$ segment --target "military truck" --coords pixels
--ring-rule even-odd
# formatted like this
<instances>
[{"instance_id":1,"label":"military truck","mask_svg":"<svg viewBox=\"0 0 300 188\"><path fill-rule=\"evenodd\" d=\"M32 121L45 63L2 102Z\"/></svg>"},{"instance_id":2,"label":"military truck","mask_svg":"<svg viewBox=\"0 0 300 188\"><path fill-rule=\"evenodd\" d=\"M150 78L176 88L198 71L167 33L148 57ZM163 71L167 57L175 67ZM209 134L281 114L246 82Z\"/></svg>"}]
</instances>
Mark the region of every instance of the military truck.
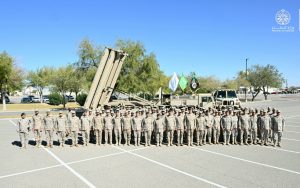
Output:
<instances>
[{"instance_id":1,"label":"military truck","mask_svg":"<svg viewBox=\"0 0 300 188\"><path fill-rule=\"evenodd\" d=\"M234 90L227 89L224 89L220 90L215 90L212 94L215 102L215 106L218 107L227 107L231 106L232 107L236 107L240 106L241 103L237 96L236 91Z\"/></svg>"}]
</instances>

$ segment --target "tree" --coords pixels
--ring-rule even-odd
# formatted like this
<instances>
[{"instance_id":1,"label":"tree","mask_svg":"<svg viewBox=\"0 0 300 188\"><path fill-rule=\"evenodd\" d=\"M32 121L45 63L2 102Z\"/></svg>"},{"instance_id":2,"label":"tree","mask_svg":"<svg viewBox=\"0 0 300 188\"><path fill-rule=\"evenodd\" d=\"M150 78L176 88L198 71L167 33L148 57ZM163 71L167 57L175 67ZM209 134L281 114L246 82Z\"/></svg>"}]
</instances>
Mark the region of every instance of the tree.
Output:
<instances>
[{"instance_id":1,"label":"tree","mask_svg":"<svg viewBox=\"0 0 300 188\"><path fill-rule=\"evenodd\" d=\"M238 83L239 82L235 79L230 80L232 79L230 79L225 80L222 84L222 87L226 89L230 89L237 90L239 88Z\"/></svg>"},{"instance_id":2,"label":"tree","mask_svg":"<svg viewBox=\"0 0 300 188\"><path fill-rule=\"evenodd\" d=\"M221 81L215 77L213 76L210 76L206 77L199 77L198 80L199 84L199 88L197 92L198 93L209 93L216 89L217 89L221 87Z\"/></svg>"},{"instance_id":3,"label":"tree","mask_svg":"<svg viewBox=\"0 0 300 188\"><path fill-rule=\"evenodd\" d=\"M72 72L70 74L70 78L69 82L68 89L71 95L72 92L74 92L77 99L77 97L78 93L83 89L84 85L85 82L86 84L86 78L83 72L78 70L74 68L73 68Z\"/></svg>"},{"instance_id":4,"label":"tree","mask_svg":"<svg viewBox=\"0 0 300 188\"><path fill-rule=\"evenodd\" d=\"M153 96L158 89L163 86L167 86L167 78L160 69L159 65L157 61L154 53L147 54L144 45L140 42L135 42L128 40L118 40L116 43L116 48L120 49L124 51L129 54L124 63L119 77L117 81L117 85L116 89L127 92L132 93L145 93L149 94Z\"/></svg>"},{"instance_id":5,"label":"tree","mask_svg":"<svg viewBox=\"0 0 300 188\"><path fill-rule=\"evenodd\" d=\"M65 67L61 67L55 70L54 71L53 75L51 79L51 84L52 82L53 88L54 90L60 92L63 97L62 100L63 107L65 108L66 100L65 95L68 90L69 92L70 80L72 79L72 75L74 70L72 65L69 65Z\"/></svg>"},{"instance_id":6,"label":"tree","mask_svg":"<svg viewBox=\"0 0 300 188\"><path fill-rule=\"evenodd\" d=\"M83 106L86 100L87 96L87 94L83 93L79 94L76 98L76 102L81 106Z\"/></svg>"},{"instance_id":7,"label":"tree","mask_svg":"<svg viewBox=\"0 0 300 188\"><path fill-rule=\"evenodd\" d=\"M267 95L268 87L274 87L278 88L282 86L284 79L282 75L276 67L272 65L269 64L265 66L256 65L252 66L252 67L249 72L248 79L249 82L254 89L255 93L253 91L252 98L252 102L261 90L262 91L263 91L264 96L266 101L267 99L268 93Z\"/></svg>"},{"instance_id":8,"label":"tree","mask_svg":"<svg viewBox=\"0 0 300 188\"><path fill-rule=\"evenodd\" d=\"M56 93L51 93L49 96L49 104L52 105L60 105L62 102L63 98L59 93L55 92Z\"/></svg>"},{"instance_id":9,"label":"tree","mask_svg":"<svg viewBox=\"0 0 300 188\"><path fill-rule=\"evenodd\" d=\"M84 38L86 39L83 39L79 46L78 54L79 58L78 62L74 63L78 66L77 67L82 69L87 70L91 67L98 67L102 54L103 50L103 48L99 46L95 46L88 38Z\"/></svg>"},{"instance_id":10,"label":"tree","mask_svg":"<svg viewBox=\"0 0 300 188\"><path fill-rule=\"evenodd\" d=\"M29 82L29 85L36 88L38 91L40 96L41 102L42 104L43 100L43 97L42 99L43 93L43 91L45 87L50 85L50 80L51 76L53 73L53 68L48 67L44 67L40 69L38 69L35 71L30 71L28 74L27 78Z\"/></svg>"},{"instance_id":11,"label":"tree","mask_svg":"<svg viewBox=\"0 0 300 188\"><path fill-rule=\"evenodd\" d=\"M15 64L14 65L14 60L7 52L3 51L4 52L0 53L0 86L2 101L4 105L5 99L5 97L6 93L21 88L23 84L23 76L22 78L23 73L19 67ZM3 107L5 110L4 106Z\"/></svg>"}]
</instances>

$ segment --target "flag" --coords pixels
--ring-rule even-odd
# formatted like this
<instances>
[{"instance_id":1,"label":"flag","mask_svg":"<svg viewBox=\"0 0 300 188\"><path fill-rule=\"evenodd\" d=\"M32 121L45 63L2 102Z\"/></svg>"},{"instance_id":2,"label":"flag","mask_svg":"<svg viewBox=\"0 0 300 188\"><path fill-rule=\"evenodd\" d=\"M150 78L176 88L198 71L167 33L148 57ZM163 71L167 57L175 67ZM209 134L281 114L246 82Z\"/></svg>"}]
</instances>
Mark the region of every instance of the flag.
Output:
<instances>
[{"instance_id":1,"label":"flag","mask_svg":"<svg viewBox=\"0 0 300 188\"><path fill-rule=\"evenodd\" d=\"M178 86L178 82L179 82L178 78L175 72L174 73L170 81L169 82L169 88L174 92L175 92Z\"/></svg>"},{"instance_id":2,"label":"flag","mask_svg":"<svg viewBox=\"0 0 300 188\"><path fill-rule=\"evenodd\" d=\"M195 76L196 75L193 75L191 80L190 85L191 90L195 91L199 86L199 84Z\"/></svg>"},{"instance_id":3,"label":"flag","mask_svg":"<svg viewBox=\"0 0 300 188\"><path fill-rule=\"evenodd\" d=\"M183 74L182 74L179 81L179 85L183 92L183 89L184 91L187 86L188 82L186 78L185 78Z\"/></svg>"}]
</instances>

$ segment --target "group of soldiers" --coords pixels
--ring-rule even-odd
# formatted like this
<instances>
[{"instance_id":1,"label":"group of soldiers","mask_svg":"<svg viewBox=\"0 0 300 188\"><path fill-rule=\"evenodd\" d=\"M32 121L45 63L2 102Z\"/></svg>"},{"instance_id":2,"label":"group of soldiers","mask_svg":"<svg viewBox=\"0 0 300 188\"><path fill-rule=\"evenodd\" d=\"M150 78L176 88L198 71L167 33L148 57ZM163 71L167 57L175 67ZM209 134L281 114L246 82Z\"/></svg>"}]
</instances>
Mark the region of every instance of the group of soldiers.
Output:
<instances>
[{"instance_id":1,"label":"group of soldiers","mask_svg":"<svg viewBox=\"0 0 300 188\"><path fill-rule=\"evenodd\" d=\"M28 133L33 130L36 146L40 148L42 140L42 132L44 132L46 137L47 147L53 147L53 135L57 133L59 145L64 147L66 139L70 139L71 143L70 146L78 147L79 142L78 137L82 138L82 145L87 146L91 143L98 145L113 144L120 145L122 144L139 146L143 138L146 147L154 144L161 146L165 141L167 146L173 146L173 144L180 146L186 145L193 146L195 142L198 147L207 144L217 144L221 143L224 145L236 144L245 145L252 144L271 145L280 147L281 139L285 121L280 111L274 108L262 109L241 108L236 110L232 108L224 109L216 108L209 108L207 109L191 107L173 108L171 107L167 109L150 108L128 109L123 108L104 110L96 109L95 111L86 109L80 118L76 116L76 112L70 109L65 115L61 110L57 117L51 116L51 111L47 111L45 116L40 115L37 110L32 118L27 118L25 113L21 113L21 118L18 122L18 132L21 140L22 148L26 148L28 143Z\"/></svg>"}]
</instances>

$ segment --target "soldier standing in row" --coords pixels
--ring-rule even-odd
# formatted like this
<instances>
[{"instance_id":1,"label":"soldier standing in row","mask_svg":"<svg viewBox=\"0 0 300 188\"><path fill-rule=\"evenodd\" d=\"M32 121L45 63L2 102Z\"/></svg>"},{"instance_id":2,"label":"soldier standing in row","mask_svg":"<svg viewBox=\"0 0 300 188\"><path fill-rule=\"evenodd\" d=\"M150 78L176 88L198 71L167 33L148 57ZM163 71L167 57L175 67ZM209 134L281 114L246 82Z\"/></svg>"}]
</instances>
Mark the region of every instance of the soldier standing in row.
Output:
<instances>
[{"instance_id":1,"label":"soldier standing in row","mask_svg":"<svg viewBox=\"0 0 300 188\"><path fill-rule=\"evenodd\" d=\"M231 133L232 137L232 144L236 145L237 144L238 130L238 119L239 121L237 114L236 116L236 111L233 111L233 115L231 117L232 125L232 129Z\"/></svg>"},{"instance_id":2,"label":"soldier standing in row","mask_svg":"<svg viewBox=\"0 0 300 188\"><path fill-rule=\"evenodd\" d=\"M202 111L200 111L199 115L196 119L196 132L197 130L196 134L197 140L196 138L197 142L197 146L200 146L198 145L202 146L203 144L204 131L205 127L205 119L204 115Z\"/></svg>"},{"instance_id":3,"label":"soldier standing in row","mask_svg":"<svg viewBox=\"0 0 300 188\"><path fill-rule=\"evenodd\" d=\"M139 146L140 144L141 133L141 129L142 117L141 118L140 113L138 110L136 113L136 116L133 117L131 123L132 128L134 135L135 146Z\"/></svg>"},{"instance_id":4,"label":"soldier standing in row","mask_svg":"<svg viewBox=\"0 0 300 188\"><path fill-rule=\"evenodd\" d=\"M131 118L128 114L128 112L125 112L124 115L124 117L122 117L122 128L125 141L125 145L129 145L130 147L131 135Z\"/></svg>"},{"instance_id":5,"label":"soldier standing in row","mask_svg":"<svg viewBox=\"0 0 300 188\"><path fill-rule=\"evenodd\" d=\"M104 121L105 137L105 144L108 143L111 145L112 143L112 134L113 126L113 122L112 118L113 120L112 114L114 114L109 112L111 111L107 110L106 112L106 116L105 116L103 121Z\"/></svg>"},{"instance_id":6,"label":"soldier standing in row","mask_svg":"<svg viewBox=\"0 0 300 188\"><path fill-rule=\"evenodd\" d=\"M36 110L35 113L32 118L32 123L34 135L36 143L36 147L40 147L41 143L41 137L42 127L43 119L41 115L40 115L38 110Z\"/></svg>"},{"instance_id":7,"label":"soldier standing in row","mask_svg":"<svg viewBox=\"0 0 300 188\"><path fill-rule=\"evenodd\" d=\"M117 111L116 115L113 119L113 127L115 138L116 145L121 145L121 140L122 136L120 135L122 135L121 130L121 119L119 111Z\"/></svg>"},{"instance_id":8,"label":"soldier standing in row","mask_svg":"<svg viewBox=\"0 0 300 188\"><path fill-rule=\"evenodd\" d=\"M51 114L50 115L50 111L49 109L46 113L46 115L43 120L44 124L45 136L46 134L47 147L51 147L52 149L53 145L53 136L54 130L55 120Z\"/></svg>"},{"instance_id":9,"label":"soldier standing in row","mask_svg":"<svg viewBox=\"0 0 300 188\"><path fill-rule=\"evenodd\" d=\"M80 119L81 124L80 131L81 129L83 144L84 146L88 146L89 141L89 137L91 124L90 118L89 118L86 110L83 114L83 116L81 116L81 121Z\"/></svg>"},{"instance_id":10,"label":"soldier standing in row","mask_svg":"<svg viewBox=\"0 0 300 188\"><path fill-rule=\"evenodd\" d=\"M269 114L268 116L266 111L263 111L263 115L260 118L258 122L259 122L259 126L261 134L261 145L265 144L263 145L267 146L268 144L268 140L271 124L271 120Z\"/></svg>"},{"instance_id":11,"label":"soldier standing in row","mask_svg":"<svg viewBox=\"0 0 300 188\"><path fill-rule=\"evenodd\" d=\"M216 110L215 115L213 118L213 127L212 125L213 131L213 143L215 144L219 144L220 130L220 123L221 121L220 112L217 112Z\"/></svg>"},{"instance_id":12,"label":"soldier standing in row","mask_svg":"<svg viewBox=\"0 0 300 188\"><path fill-rule=\"evenodd\" d=\"M156 135L156 146L161 146L162 144L163 137L163 133L165 128L165 121L163 117L162 119L160 112L159 114L158 112L157 117L154 122L154 131Z\"/></svg>"},{"instance_id":13,"label":"soldier standing in row","mask_svg":"<svg viewBox=\"0 0 300 188\"><path fill-rule=\"evenodd\" d=\"M80 126L80 121L78 117L76 115L75 111L71 111L71 117L69 117L69 132L71 135L71 140L72 142L71 147L74 146L78 147L78 133Z\"/></svg>"},{"instance_id":14,"label":"soldier standing in row","mask_svg":"<svg viewBox=\"0 0 300 188\"><path fill-rule=\"evenodd\" d=\"M227 112L226 110L224 118L223 116L221 122L223 133L223 140L224 138L223 146L224 144L229 145L230 138L232 127L232 120L230 116L228 110Z\"/></svg>"},{"instance_id":15,"label":"soldier standing in row","mask_svg":"<svg viewBox=\"0 0 300 188\"><path fill-rule=\"evenodd\" d=\"M205 131L204 140L204 144L206 144L206 137L208 137L208 143L211 144L212 127L213 123L213 118L211 114L210 114L208 110L206 111L205 122Z\"/></svg>"},{"instance_id":16,"label":"soldier standing in row","mask_svg":"<svg viewBox=\"0 0 300 188\"><path fill-rule=\"evenodd\" d=\"M65 139L67 128L67 121L65 117L63 115L61 111L60 111L58 116L55 121L55 124L56 128L55 126L58 136L58 140L61 146L64 147Z\"/></svg>"},{"instance_id":17,"label":"soldier standing in row","mask_svg":"<svg viewBox=\"0 0 300 188\"><path fill-rule=\"evenodd\" d=\"M240 117L239 122L240 138L241 142L240 143L241 146L244 142L245 145L248 145L247 140L248 140L249 130L250 119L249 116L246 112L246 111L245 109L242 113L242 115Z\"/></svg>"},{"instance_id":18,"label":"soldier standing in row","mask_svg":"<svg viewBox=\"0 0 300 188\"><path fill-rule=\"evenodd\" d=\"M185 126L184 116L182 115L180 111L179 110L177 117L176 116L176 121L177 137L177 146L183 146L183 137Z\"/></svg>"},{"instance_id":19,"label":"soldier standing in row","mask_svg":"<svg viewBox=\"0 0 300 188\"><path fill-rule=\"evenodd\" d=\"M96 116L94 116L93 121L94 130L96 138L96 145L99 145L100 146L102 142L102 135L104 130L104 126L103 117L101 115L100 110L97 109L96 112Z\"/></svg>"},{"instance_id":20,"label":"soldier standing in row","mask_svg":"<svg viewBox=\"0 0 300 188\"><path fill-rule=\"evenodd\" d=\"M146 112L146 116L147 117L143 118L142 123L142 129L144 133L145 141L145 146L150 146L151 144L151 135L153 128L153 119L151 115L150 116L149 112Z\"/></svg>"},{"instance_id":21,"label":"soldier standing in row","mask_svg":"<svg viewBox=\"0 0 300 188\"><path fill-rule=\"evenodd\" d=\"M193 135L195 127L196 122L196 118L194 114L192 112L192 108L190 108L188 114L186 114L185 119L186 128L187 134L187 138L188 146L193 146Z\"/></svg>"},{"instance_id":22,"label":"soldier standing in row","mask_svg":"<svg viewBox=\"0 0 300 188\"><path fill-rule=\"evenodd\" d=\"M88 111L88 117L90 122L89 137L90 142L94 142L94 138L95 140L94 135L95 135L94 130L93 119L94 115L92 110L90 108Z\"/></svg>"},{"instance_id":23,"label":"soldier standing in row","mask_svg":"<svg viewBox=\"0 0 300 188\"><path fill-rule=\"evenodd\" d=\"M26 149L28 144L28 137L30 129L30 123L31 123L29 119L25 117L27 116L26 115L25 113L21 113L21 118L18 122L18 129L17 131L19 134L21 145L22 148Z\"/></svg>"},{"instance_id":24,"label":"soldier standing in row","mask_svg":"<svg viewBox=\"0 0 300 188\"><path fill-rule=\"evenodd\" d=\"M252 144L252 143L256 145L257 143L257 116L255 112L256 111L252 111L251 113L250 120L250 144Z\"/></svg>"},{"instance_id":25,"label":"soldier standing in row","mask_svg":"<svg viewBox=\"0 0 300 188\"><path fill-rule=\"evenodd\" d=\"M165 119L166 123L167 140L167 146L173 146L173 143L174 131L176 127L176 120L174 114L173 116L173 111L174 110L170 109L169 113L166 117Z\"/></svg>"},{"instance_id":26,"label":"soldier standing in row","mask_svg":"<svg viewBox=\"0 0 300 188\"><path fill-rule=\"evenodd\" d=\"M282 116L280 111L278 109L277 111L277 115L272 118L272 122L273 136L273 143L275 147L277 141L277 146L280 147L281 147L280 143L285 124L285 120L283 116Z\"/></svg>"}]
</instances>

